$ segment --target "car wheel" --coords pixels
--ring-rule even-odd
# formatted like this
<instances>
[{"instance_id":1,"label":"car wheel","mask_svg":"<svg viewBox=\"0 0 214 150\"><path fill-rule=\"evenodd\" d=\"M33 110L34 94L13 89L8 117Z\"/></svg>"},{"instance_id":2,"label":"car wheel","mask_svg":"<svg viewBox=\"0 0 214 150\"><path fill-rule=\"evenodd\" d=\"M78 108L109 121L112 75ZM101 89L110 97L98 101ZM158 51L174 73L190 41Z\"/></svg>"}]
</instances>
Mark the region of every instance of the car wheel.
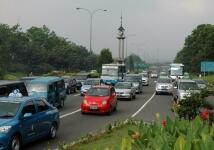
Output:
<instances>
[{"instance_id":1,"label":"car wheel","mask_svg":"<svg viewBox=\"0 0 214 150\"><path fill-rule=\"evenodd\" d=\"M60 103L60 108L63 108L64 106L64 100L61 100Z\"/></svg>"},{"instance_id":2,"label":"car wheel","mask_svg":"<svg viewBox=\"0 0 214 150\"><path fill-rule=\"evenodd\" d=\"M74 88L74 93L76 93L76 88Z\"/></svg>"},{"instance_id":3,"label":"car wheel","mask_svg":"<svg viewBox=\"0 0 214 150\"><path fill-rule=\"evenodd\" d=\"M160 94L156 91L156 93L154 94L158 95Z\"/></svg>"},{"instance_id":4,"label":"car wheel","mask_svg":"<svg viewBox=\"0 0 214 150\"><path fill-rule=\"evenodd\" d=\"M133 97L133 99L136 99L136 94L134 94Z\"/></svg>"},{"instance_id":5,"label":"car wheel","mask_svg":"<svg viewBox=\"0 0 214 150\"><path fill-rule=\"evenodd\" d=\"M112 114L112 107L111 105L107 114L110 115Z\"/></svg>"},{"instance_id":6,"label":"car wheel","mask_svg":"<svg viewBox=\"0 0 214 150\"><path fill-rule=\"evenodd\" d=\"M132 101L133 99L133 95L130 95L130 96L129 100Z\"/></svg>"},{"instance_id":7,"label":"car wheel","mask_svg":"<svg viewBox=\"0 0 214 150\"><path fill-rule=\"evenodd\" d=\"M51 128L50 126L49 137L50 139L54 139L56 136L57 131L57 127L55 123L52 123Z\"/></svg>"},{"instance_id":8,"label":"car wheel","mask_svg":"<svg viewBox=\"0 0 214 150\"><path fill-rule=\"evenodd\" d=\"M115 111L113 112L117 111L117 102L116 104L113 111Z\"/></svg>"},{"instance_id":9,"label":"car wheel","mask_svg":"<svg viewBox=\"0 0 214 150\"><path fill-rule=\"evenodd\" d=\"M21 139L19 135L14 135L11 140L10 145L10 146L9 150L20 150L21 146Z\"/></svg>"}]
</instances>

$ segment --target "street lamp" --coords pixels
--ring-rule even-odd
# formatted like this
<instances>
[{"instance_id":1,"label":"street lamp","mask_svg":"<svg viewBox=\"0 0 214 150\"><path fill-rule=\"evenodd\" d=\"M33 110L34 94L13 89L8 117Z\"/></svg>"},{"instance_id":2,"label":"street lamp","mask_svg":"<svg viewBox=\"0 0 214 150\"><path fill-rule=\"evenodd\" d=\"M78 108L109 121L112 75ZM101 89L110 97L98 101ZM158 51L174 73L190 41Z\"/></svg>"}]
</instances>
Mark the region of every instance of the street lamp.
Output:
<instances>
[{"instance_id":1,"label":"street lamp","mask_svg":"<svg viewBox=\"0 0 214 150\"><path fill-rule=\"evenodd\" d=\"M79 7L75 9L80 10L84 10L89 13L90 17L90 51L92 54L92 24L93 26L92 22L93 16L96 12L101 11L108 11L105 9L96 9L92 11L88 10L90 9L82 8Z\"/></svg>"},{"instance_id":2,"label":"street lamp","mask_svg":"<svg viewBox=\"0 0 214 150\"><path fill-rule=\"evenodd\" d=\"M126 58L128 55L127 56L128 51L128 37L132 37L137 35L135 34L130 34L126 35Z\"/></svg>"}]
</instances>

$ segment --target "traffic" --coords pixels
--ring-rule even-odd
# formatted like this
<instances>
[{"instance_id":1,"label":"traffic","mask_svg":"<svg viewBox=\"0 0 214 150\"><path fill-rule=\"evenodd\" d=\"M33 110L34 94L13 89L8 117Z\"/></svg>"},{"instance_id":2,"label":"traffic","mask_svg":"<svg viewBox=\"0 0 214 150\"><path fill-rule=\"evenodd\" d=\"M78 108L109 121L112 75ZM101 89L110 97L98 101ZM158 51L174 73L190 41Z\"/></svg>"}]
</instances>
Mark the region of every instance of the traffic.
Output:
<instances>
[{"instance_id":1,"label":"traffic","mask_svg":"<svg viewBox=\"0 0 214 150\"><path fill-rule=\"evenodd\" d=\"M115 76L111 73L112 78L107 80L103 78L103 75L107 76L107 74L102 74L101 78L86 78L78 81L79 76L75 77L58 77L52 76L44 77L40 76L23 78L19 81L0 81L0 107L2 108L0 111L0 149L20 150L22 146L30 142L46 137L55 138L57 134L57 131L60 127L60 111L62 111L66 105L69 95L77 93L81 100L79 106L81 114L85 116L86 114L113 115L120 107L119 101L132 101L142 99L142 95L146 94L145 88L149 86L155 91L156 95L163 94L172 95L170 99L176 101L180 101L186 97L191 95L191 93L200 92L200 88L206 88L200 84L205 83L200 79L182 79L184 72L182 71L177 74L176 79L165 72L160 72L157 77L146 71L137 74L123 73L119 74L117 69ZM82 85L78 88L78 82ZM155 86L149 85L151 84L155 84Z\"/></svg>"}]
</instances>

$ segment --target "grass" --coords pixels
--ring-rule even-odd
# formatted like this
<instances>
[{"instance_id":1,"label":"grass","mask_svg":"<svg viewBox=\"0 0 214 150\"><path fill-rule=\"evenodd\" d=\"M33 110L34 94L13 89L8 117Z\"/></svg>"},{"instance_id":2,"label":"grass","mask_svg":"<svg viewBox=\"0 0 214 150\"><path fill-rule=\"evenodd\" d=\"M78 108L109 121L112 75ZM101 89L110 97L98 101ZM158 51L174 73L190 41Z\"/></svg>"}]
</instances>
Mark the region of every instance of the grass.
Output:
<instances>
[{"instance_id":1,"label":"grass","mask_svg":"<svg viewBox=\"0 0 214 150\"><path fill-rule=\"evenodd\" d=\"M128 136L128 130L132 130L137 129L137 126L133 125L127 125L118 129L116 129L112 132L107 134L102 135L96 139L87 143L83 144L77 144L73 146L69 147L66 149L64 150L105 150L107 148L111 148L113 150L117 150L121 148L121 143L123 138L132 138Z\"/></svg>"},{"instance_id":2,"label":"grass","mask_svg":"<svg viewBox=\"0 0 214 150\"><path fill-rule=\"evenodd\" d=\"M213 85L214 85L214 75L209 75L201 78L203 79L209 83Z\"/></svg>"},{"instance_id":3,"label":"grass","mask_svg":"<svg viewBox=\"0 0 214 150\"><path fill-rule=\"evenodd\" d=\"M22 77L27 76L27 74L21 73L8 73L4 75L3 78L5 80L18 80Z\"/></svg>"}]
</instances>

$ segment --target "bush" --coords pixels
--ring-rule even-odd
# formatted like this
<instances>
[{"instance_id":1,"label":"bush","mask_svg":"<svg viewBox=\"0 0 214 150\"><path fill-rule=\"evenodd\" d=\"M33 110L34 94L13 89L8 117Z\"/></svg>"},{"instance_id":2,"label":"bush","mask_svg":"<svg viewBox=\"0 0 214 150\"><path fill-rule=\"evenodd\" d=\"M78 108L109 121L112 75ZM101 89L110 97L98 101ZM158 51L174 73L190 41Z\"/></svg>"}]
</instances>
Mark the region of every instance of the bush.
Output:
<instances>
[{"instance_id":1,"label":"bush","mask_svg":"<svg viewBox=\"0 0 214 150\"><path fill-rule=\"evenodd\" d=\"M143 149L156 150L190 150L194 149L203 150L208 150L213 148L214 146L214 126L210 126L207 121L203 121L200 117L196 117L194 120L190 121L182 119L169 120L171 119L167 118L167 120L160 123L155 122L151 124L147 124L143 122L141 122L139 129L136 131L129 131L129 135L131 136L133 140L132 143L132 148L128 149L130 150L139 150Z\"/></svg>"}]
</instances>

